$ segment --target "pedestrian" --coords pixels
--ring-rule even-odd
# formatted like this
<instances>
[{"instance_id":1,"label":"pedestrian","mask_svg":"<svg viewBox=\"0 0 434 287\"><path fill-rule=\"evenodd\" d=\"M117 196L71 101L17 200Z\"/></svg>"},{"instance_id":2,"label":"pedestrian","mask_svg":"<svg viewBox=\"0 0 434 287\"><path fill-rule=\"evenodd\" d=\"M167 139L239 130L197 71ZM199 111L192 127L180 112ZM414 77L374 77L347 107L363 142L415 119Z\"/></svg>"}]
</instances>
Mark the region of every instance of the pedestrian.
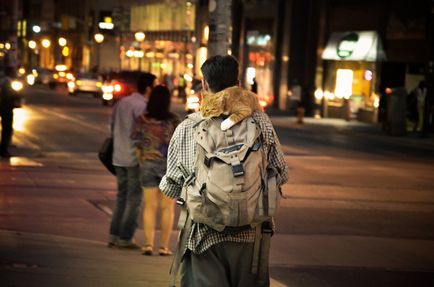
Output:
<instances>
[{"instance_id":1,"label":"pedestrian","mask_svg":"<svg viewBox=\"0 0 434 287\"><path fill-rule=\"evenodd\" d=\"M257 92L257 82L255 76L252 80L251 91L256 94Z\"/></svg>"},{"instance_id":2,"label":"pedestrian","mask_svg":"<svg viewBox=\"0 0 434 287\"><path fill-rule=\"evenodd\" d=\"M255 239L258 235L263 236L265 230L264 225L253 227L246 225L241 228L217 228L210 225L194 221L189 214L181 234L171 271L173 285L178 265L181 264L181 286L269 286L268 262L267 260L269 249L263 248L263 264L255 260L258 251ZM199 210L203 206L203 212L212 212L212 207L206 194L210 189L208 185L202 184L200 188L194 195L186 190L186 186L197 185L203 173L195 175L197 164L207 164L212 168L223 163L218 160L211 160L202 148L198 155L197 134L207 133L206 127L192 119L201 117L195 113L187 117L176 129L169 145L167 165L167 171L160 184L161 191L166 195L173 198L178 198L177 202L184 206L185 201L182 197L186 191L188 197L196 196ZM284 160L280 145L268 116L260 111L255 111L251 118L243 120L240 124L253 124L254 128L248 127L252 131L260 131L258 137L260 144L249 149L249 157L261 150L260 153L266 155L269 165L276 173L275 185L279 187L288 180L288 168ZM239 84L238 74L239 70L238 62L233 56L213 56L205 61L201 68L203 76L203 89L211 94ZM244 174L239 162L234 160L230 177ZM251 272L258 266L253 264L260 263L262 273ZM226 152L239 152L241 146L231 146L235 149ZM218 177L216 186L221 179L221 188L226 180L222 177ZM233 130L240 130L235 126L226 134L230 136ZM274 227L268 226L268 235ZM255 181L261 184L261 180L257 177ZM238 211L243 215L243 207ZM220 216L216 215L214 219L218 220ZM214 129L221 129L218 124ZM261 281L258 274L263 274ZM258 166L252 170L258 170ZM239 179L245 179L242 175ZM207 203L207 207L201 205ZM208 140L205 135L204 141Z\"/></svg>"},{"instance_id":3,"label":"pedestrian","mask_svg":"<svg viewBox=\"0 0 434 287\"><path fill-rule=\"evenodd\" d=\"M120 248L135 249L141 248L132 241L137 225L137 217L139 212L142 199L142 192L140 184L140 169L137 158L135 154L135 147L131 137L136 119L142 114L146 107L147 100L150 94L156 78L155 74L143 73L138 77L137 87L137 91L117 102L113 109L111 124L113 138L114 142L113 153L113 164L115 167L118 189L116 203L112 217L109 236L108 247L112 247L116 246Z\"/></svg>"},{"instance_id":4,"label":"pedestrian","mask_svg":"<svg viewBox=\"0 0 434 287\"><path fill-rule=\"evenodd\" d=\"M13 88L12 84L16 77L16 72L14 68L8 65L5 69L5 78L1 80L0 87L0 113L2 130L1 134L0 151L0 157L7 158L11 156L9 152L9 147L11 143L13 131L13 110L17 105L21 99L21 96Z\"/></svg>"},{"instance_id":5,"label":"pedestrian","mask_svg":"<svg viewBox=\"0 0 434 287\"><path fill-rule=\"evenodd\" d=\"M418 120L416 128L416 130L422 132L424 122L425 102L427 94L427 86L425 81L420 81L419 86L415 89L415 93L417 101L417 108Z\"/></svg>"},{"instance_id":6,"label":"pedestrian","mask_svg":"<svg viewBox=\"0 0 434 287\"><path fill-rule=\"evenodd\" d=\"M145 246L142 250L142 255L152 255L154 242L156 214L159 205L161 210L160 225L160 246L158 251L159 255L164 256L172 255L169 245L169 240L173 226L174 216L174 207L175 201L171 198L164 195L159 190L158 185L166 171L166 161L169 142L175 129L179 122L177 116L170 112L171 95L169 90L166 86L158 85L152 91L145 111L137 120L132 137L137 148L136 152L140 165L141 170L140 175L144 198L143 218Z\"/></svg>"}]
</instances>

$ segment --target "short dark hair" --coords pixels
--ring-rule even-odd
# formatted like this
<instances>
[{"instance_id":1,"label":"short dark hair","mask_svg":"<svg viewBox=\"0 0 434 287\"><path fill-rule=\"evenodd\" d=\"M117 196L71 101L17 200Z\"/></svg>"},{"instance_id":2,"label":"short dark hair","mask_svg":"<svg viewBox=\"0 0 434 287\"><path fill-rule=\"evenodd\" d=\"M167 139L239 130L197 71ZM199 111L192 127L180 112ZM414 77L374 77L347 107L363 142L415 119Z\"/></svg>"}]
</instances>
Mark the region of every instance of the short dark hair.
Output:
<instances>
[{"instance_id":1,"label":"short dark hair","mask_svg":"<svg viewBox=\"0 0 434 287\"><path fill-rule=\"evenodd\" d=\"M236 85L238 84L239 64L238 62L233 56L227 55L224 56L218 55L209 58L205 61L201 67L201 69L204 79L212 92L218 92L226 88Z\"/></svg>"},{"instance_id":2,"label":"short dark hair","mask_svg":"<svg viewBox=\"0 0 434 287\"><path fill-rule=\"evenodd\" d=\"M165 120L173 116L170 112L171 95L169 89L164 85L158 85L153 88L148 101L146 110L147 112L147 116L160 120Z\"/></svg>"},{"instance_id":3,"label":"short dark hair","mask_svg":"<svg viewBox=\"0 0 434 287\"><path fill-rule=\"evenodd\" d=\"M153 74L144 72L139 75L137 82L137 90L139 93L143 93L145 92L147 87L153 87L156 76Z\"/></svg>"}]
</instances>

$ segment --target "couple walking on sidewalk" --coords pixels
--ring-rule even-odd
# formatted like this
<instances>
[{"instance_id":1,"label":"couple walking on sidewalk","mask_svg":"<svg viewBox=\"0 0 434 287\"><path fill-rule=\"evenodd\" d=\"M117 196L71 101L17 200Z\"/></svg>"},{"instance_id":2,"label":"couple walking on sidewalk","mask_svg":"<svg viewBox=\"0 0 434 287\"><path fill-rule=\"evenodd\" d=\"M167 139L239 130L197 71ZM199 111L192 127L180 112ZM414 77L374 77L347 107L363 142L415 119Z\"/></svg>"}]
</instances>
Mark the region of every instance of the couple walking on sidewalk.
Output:
<instances>
[{"instance_id":1,"label":"couple walking on sidewalk","mask_svg":"<svg viewBox=\"0 0 434 287\"><path fill-rule=\"evenodd\" d=\"M161 256L173 255L168 246L174 218L174 200L162 195L158 188L159 181L165 172L167 147L171 136L177 124L176 116L169 112L170 104L170 94L167 88L163 86L153 87L156 77L152 74L142 72L137 81L137 91L119 101L114 107L111 120L111 126L114 145L113 154L113 163L116 173L118 189L117 198L111 222L108 246L123 249L141 249L138 245L132 240L137 226L137 218L144 195L143 221L145 245L141 250L143 255L152 255L155 229L155 217L159 203L161 207L161 243L158 252Z\"/></svg>"}]
</instances>

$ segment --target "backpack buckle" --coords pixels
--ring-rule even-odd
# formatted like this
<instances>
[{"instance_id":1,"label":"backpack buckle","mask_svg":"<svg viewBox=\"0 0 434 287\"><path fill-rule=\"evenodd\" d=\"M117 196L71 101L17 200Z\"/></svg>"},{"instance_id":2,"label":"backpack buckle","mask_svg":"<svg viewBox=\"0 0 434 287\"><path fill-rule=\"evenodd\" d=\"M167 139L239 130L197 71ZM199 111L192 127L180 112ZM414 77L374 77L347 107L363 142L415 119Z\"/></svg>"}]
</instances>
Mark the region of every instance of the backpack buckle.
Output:
<instances>
[{"instance_id":1,"label":"backpack buckle","mask_svg":"<svg viewBox=\"0 0 434 287\"><path fill-rule=\"evenodd\" d=\"M260 139L256 140L254 144L251 148L252 151L258 151L261 146L262 145L260 140L258 140Z\"/></svg>"},{"instance_id":2,"label":"backpack buckle","mask_svg":"<svg viewBox=\"0 0 434 287\"><path fill-rule=\"evenodd\" d=\"M207 156L205 156L204 161L205 166L209 168L210 168L212 159L212 157L210 158Z\"/></svg>"},{"instance_id":3,"label":"backpack buckle","mask_svg":"<svg viewBox=\"0 0 434 287\"><path fill-rule=\"evenodd\" d=\"M184 206L185 204L185 200L182 198L180 197L176 199L176 204L178 204L180 206Z\"/></svg>"},{"instance_id":4,"label":"backpack buckle","mask_svg":"<svg viewBox=\"0 0 434 287\"><path fill-rule=\"evenodd\" d=\"M242 164L238 164L236 165L232 165L232 171L235 177L242 176L244 175L244 170Z\"/></svg>"},{"instance_id":5,"label":"backpack buckle","mask_svg":"<svg viewBox=\"0 0 434 287\"><path fill-rule=\"evenodd\" d=\"M274 233L271 222L263 222L261 226L261 229L262 233L269 234L273 235Z\"/></svg>"}]
</instances>

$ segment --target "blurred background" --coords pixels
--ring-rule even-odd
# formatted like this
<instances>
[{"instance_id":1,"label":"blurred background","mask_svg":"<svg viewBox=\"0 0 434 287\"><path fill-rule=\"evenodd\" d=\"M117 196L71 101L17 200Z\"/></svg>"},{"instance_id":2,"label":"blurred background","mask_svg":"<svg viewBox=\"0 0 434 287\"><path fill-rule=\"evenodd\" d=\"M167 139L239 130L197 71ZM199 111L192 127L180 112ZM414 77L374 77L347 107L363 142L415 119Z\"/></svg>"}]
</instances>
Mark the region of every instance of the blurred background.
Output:
<instances>
[{"instance_id":1,"label":"blurred background","mask_svg":"<svg viewBox=\"0 0 434 287\"><path fill-rule=\"evenodd\" d=\"M255 92L273 124L290 170L290 181L281 188L284 195L276 222L270 257L271 287L298 286L348 286L434 286L434 195L433 166L434 158L433 41L434 0L84 0L0 0L0 84L4 79L4 67L14 66L18 73L10 87L22 98L13 109L13 134L8 156L0 158L0 286L165 286L171 259L106 248L109 224L117 194L117 182L98 160L97 153L110 131L112 105L135 90L137 77L143 72L151 72L171 90L173 111L182 119L187 113L199 110L201 98L201 65L210 55L231 54L239 60L241 86ZM174 250L179 230L175 226L169 246ZM134 239L140 244L144 243L140 226Z\"/></svg>"},{"instance_id":2,"label":"blurred background","mask_svg":"<svg viewBox=\"0 0 434 287\"><path fill-rule=\"evenodd\" d=\"M242 85L249 88L255 86L262 105L295 114L300 106L306 116L352 119L373 124L382 120L379 110L382 94L410 94L422 80L432 83L433 65L433 0L410 1L332 0L221 0L172 1L94 0L63 1L59 0L0 0L0 65L14 65L24 73L40 74L39 82L68 82L63 76L73 77L80 73L91 73L101 76L100 81L113 78L112 73L124 70L152 72L178 96L184 100L195 86L195 81L201 78L200 67L207 56L217 53L230 53L240 60ZM432 129L432 111L428 109L428 118L425 130ZM63 72L53 80L51 73ZM404 95L391 98L399 102Z\"/></svg>"}]
</instances>

